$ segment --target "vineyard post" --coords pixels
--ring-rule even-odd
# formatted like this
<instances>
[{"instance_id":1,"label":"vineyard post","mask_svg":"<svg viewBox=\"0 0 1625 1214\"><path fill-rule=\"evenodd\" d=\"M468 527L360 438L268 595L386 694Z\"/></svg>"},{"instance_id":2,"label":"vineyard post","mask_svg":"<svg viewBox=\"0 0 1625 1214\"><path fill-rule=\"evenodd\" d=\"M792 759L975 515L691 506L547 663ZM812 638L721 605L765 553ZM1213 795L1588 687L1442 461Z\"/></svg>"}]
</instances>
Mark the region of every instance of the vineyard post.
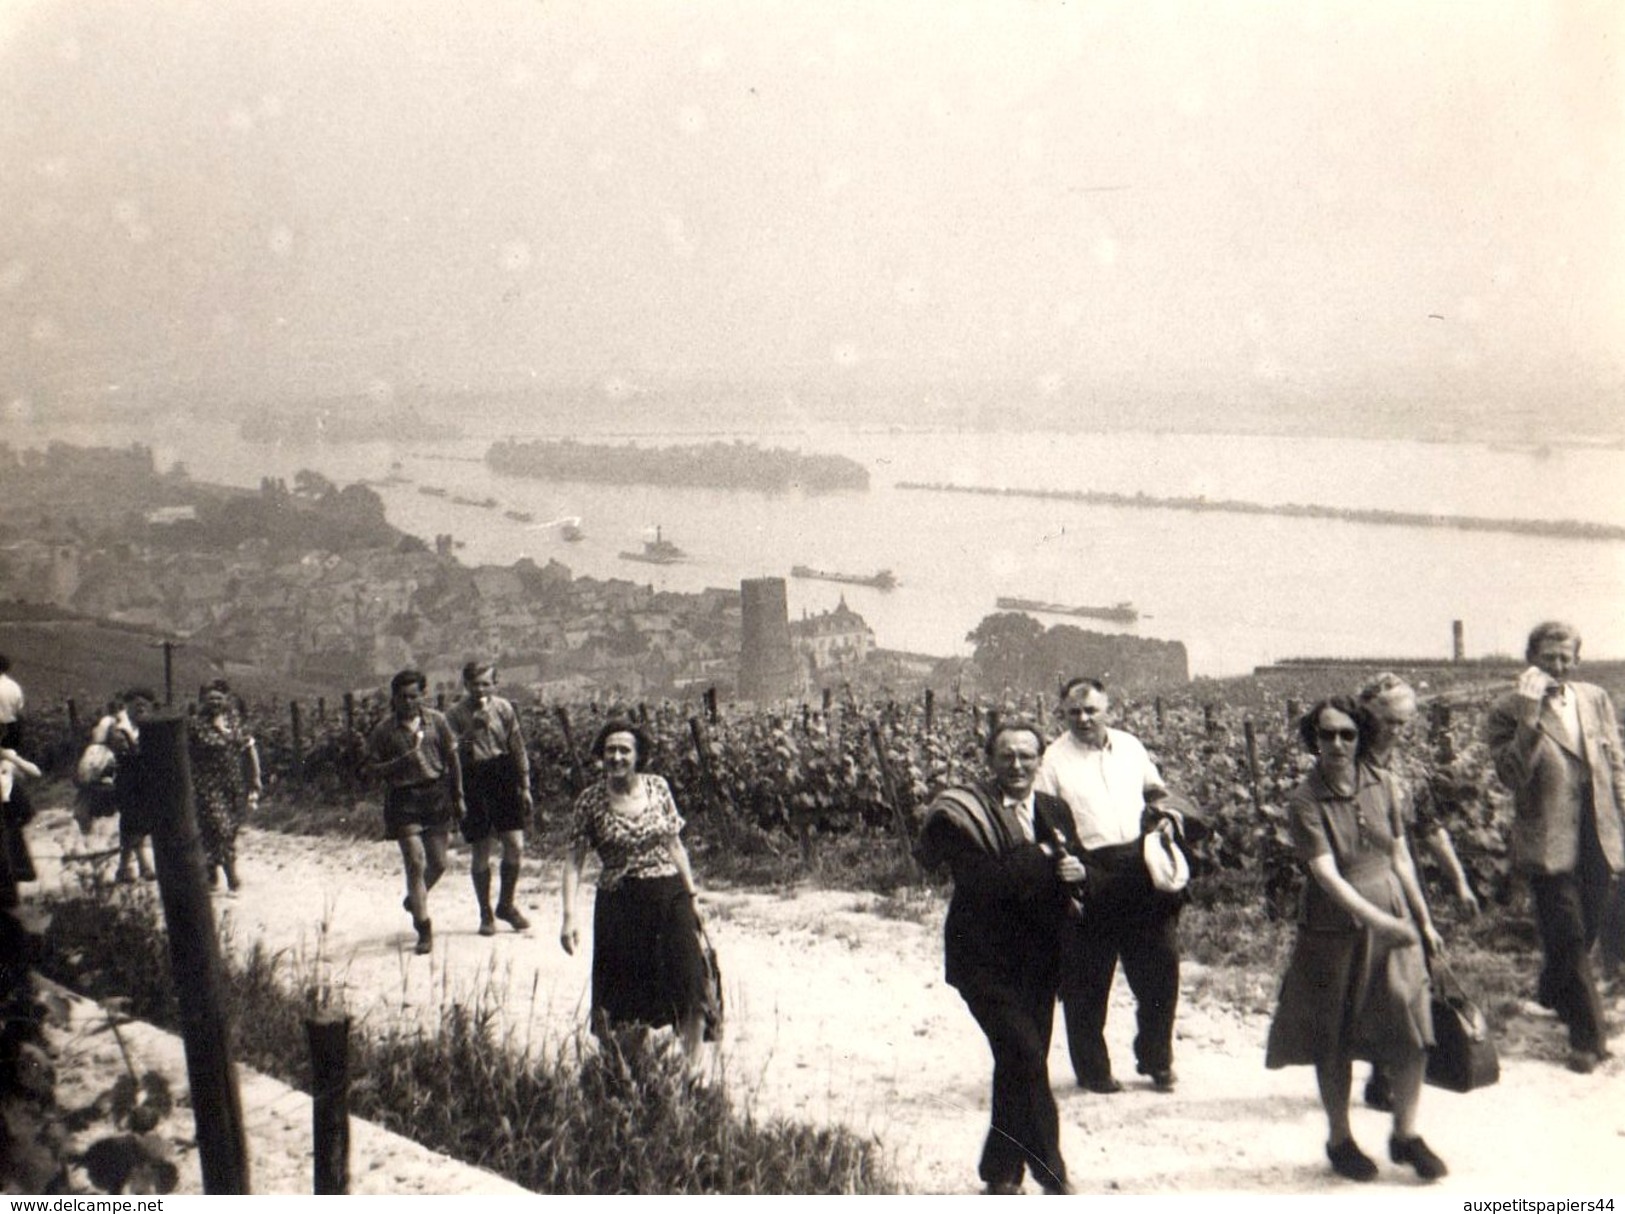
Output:
<instances>
[{"instance_id":1,"label":"vineyard post","mask_svg":"<svg viewBox=\"0 0 1625 1214\"><path fill-rule=\"evenodd\" d=\"M71 696L66 703L66 709L67 721L71 737L77 742L80 736L80 725L77 704Z\"/></svg>"},{"instance_id":2,"label":"vineyard post","mask_svg":"<svg viewBox=\"0 0 1625 1214\"><path fill-rule=\"evenodd\" d=\"M924 692L924 730L928 736L934 731L935 715L934 691L930 688L926 688Z\"/></svg>"},{"instance_id":3,"label":"vineyard post","mask_svg":"<svg viewBox=\"0 0 1625 1214\"><path fill-rule=\"evenodd\" d=\"M1250 790L1255 812L1262 812L1262 803L1255 726L1250 714L1244 720L1244 737Z\"/></svg>"},{"instance_id":4,"label":"vineyard post","mask_svg":"<svg viewBox=\"0 0 1625 1214\"><path fill-rule=\"evenodd\" d=\"M1037 693L1034 699L1035 707L1034 718L1041 727L1047 727L1047 704L1043 693Z\"/></svg>"},{"instance_id":5,"label":"vineyard post","mask_svg":"<svg viewBox=\"0 0 1625 1214\"><path fill-rule=\"evenodd\" d=\"M722 836L725 844L731 847L734 840L733 818L737 810L730 793L725 790L715 775L709 741L705 726L697 715L689 719L690 734L694 744L701 771L702 783L713 811L720 819Z\"/></svg>"},{"instance_id":6,"label":"vineyard post","mask_svg":"<svg viewBox=\"0 0 1625 1214\"><path fill-rule=\"evenodd\" d=\"M832 701L832 693L830 688L826 686L821 689L821 709L826 719L829 717Z\"/></svg>"},{"instance_id":7,"label":"vineyard post","mask_svg":"<svg viewBox=\"0 0 1625 1214\"><path fill-rule=\"evenodd\" d=\"M583 767L578 754L574 740L568 710L564 705L556 705L555 715L560 724L570 762L573 793L579 794L586 788L587 783Z\"/></svg>"},{"instance_id":8,"label":"vineyard post","mask_svg":"<svg viewBox=\"0 0 1625 1214\"><path fill-rule=\"evenodd\" d=\"M348 1047L351 1022L350 1017L331 1011L323 1011L305 1020L312 1070L313 1190L315 1195L344 1195L349 1193L349 1167L350 1145L349 1100L350 1086Z\"/></svg>"},{"instance_id":9,"label":"vineyard post","mask_svg":"<svg viewBox=\"0 0 1625 1214\"><path fill-rule=\"evenodd\" d=\"M230 1054L222 967L199 833L194 813L185 717L168 711L149 718L142 726L142 749L163 800L154 807L153 851L168 939L172 978L181 1025L204 1189L207 1194L248 1194L249 1168L239 1090Z\"/></svg>"},{"instance_id":10,"label":"vineyard post","mask_svg":"<svg viewBox=\"0 0 1625 1214\"><path fill-rule=\"evenodd\" d=\"M811 736L810 707L803 701L801 708L801 729L804 736Z\"/></svg>"},{"instance_id":11,"label":"vineyard post","mask_svg":"<svg viewBox=\"0 0 1625 1214\"><path fill-rule=\"evenodd\" d=\"M717 723L719 714L716 688L712 685L704 692L704 703L707 722L713 725Z\"/></svg>"},{"instance_id":12,"label":"vineyard post","mask_svg":"<svg viewBox=\"0 0 1625 1214\"><path fill-rule=\"evenodd\" d=\"M1203 705L1204 726L1206 733L1210 735L1216 732L1217 725L1214 705L1209 701Z\"/></svg>"},{"instance_id":13,"label":"vineyard post","mask_svg":"<svg viewBox=\"0 0 1625 1214\"><path fill-rule=\"evenodd\" d=\"M988 744L997 733L1001 719L1000 711L994 708L989 708L986 713L986 734L979 739L984 747Z\"/></svg>"},{"instance_id":14,"label":"vineyard post","mask_svg":"<svg viewBox=\"0 0 1625 1214\"><path fill-rule=\"evenodd\" d=\"M1286 724L1289 729L1295 727L1302 714L1302 707L1300 701L1295 698L1289 698L1286 702Z\"/></svg>"},{"instance_id":15,"label":"vineyard post","mask_svg":"<svg viewBox=\"0 0 1625 1214\"><path fill-rule=\"evenodd\" d=\"M1154 708L1156 723L1159 730L1164 727L1165 717L1164 701L1160 695L1154 699Z\"/></svg>"},{"instance_id":16,"label":"vineyard post","mask_svg":"<svg viewBox=\"0 0 1625 1214\"><path fill-rule=\"evenodd\" d=\"M319 696L317 702L316 717L318 724L325 726L327 717L327 708L325 696Z\"/></svg>"},{"instance_id":17,"label":"vineyard post","mask_svg":"<svg viewBox=\"0 0 1625 1214\"><path fill-rule=\"evenodd\" d=\"M897 795L895 782L881 736L878 722L869 721L869 735L880 773L883 792L894 819L907 870L911 881L918 879L919 873L914 860L910 832Z\"/></svg>"},{"instance_id":18,"label":"vineyard post","mask_svg":"<svg viewBox=\"0 0 1625 1214\"><path fill-rule=\"evenodd\" d=\"M342 776L346 793L349 799L351 809L354 810L357 785L357 772L355 766L351 760L355 726L355 699L353 691L345 691L343 695L342 708L345 744L342 753L345 760L342 765Z\"/></svg>"},{"instance_id":19,"label":"vineyard post","mask_svg":"<svg viewBox=\"0 0 1625 1214\"><path fill-rule=\"evenodd\" d=\"M291 740L292 754L292 778L296 787L303 787L303 755L301 717L300 707L297 701L290 701Z\"/></svg>"}]
</instances>

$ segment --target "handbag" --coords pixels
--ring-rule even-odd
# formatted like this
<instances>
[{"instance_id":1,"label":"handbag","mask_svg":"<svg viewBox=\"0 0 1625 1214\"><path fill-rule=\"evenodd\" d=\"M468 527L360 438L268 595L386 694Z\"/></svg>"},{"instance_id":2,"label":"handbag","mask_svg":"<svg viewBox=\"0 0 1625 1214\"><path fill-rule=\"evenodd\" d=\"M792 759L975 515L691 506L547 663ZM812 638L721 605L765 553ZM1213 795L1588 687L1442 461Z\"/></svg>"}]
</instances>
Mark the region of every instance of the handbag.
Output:
<instances>
[{"instance_id":1,"label":"handbag","mask_svg":"<svg viewBox=\"0 0 1625 1214\"><path fill-rule=\"evenodd\" d=\"M706 1042L719 1042L722 1036L725 1012L721 979L717 953L703 922L696 913L695 917L701 956L705 966L705 1001L703 1009L705 1023L702 1040Z\"/></svg>"},{"instance_id":2,"label":"handbag","mask_svg":"<svg viewBox=\"0 0 1625 1214\"><path fill-rule=\"evenodd\" d=\"M1482 1012L1467 994L1451 969L1440 958L1433 958L1431 967L1432 989L1432 1010L1435 1044L1428 1052L1425 1075L1426 1083L1451 1091L1464 1093L1496 1083L1499 1077L1498 1054L1489 1034L1488 1024Z\"/></svg>"}]
</instances>

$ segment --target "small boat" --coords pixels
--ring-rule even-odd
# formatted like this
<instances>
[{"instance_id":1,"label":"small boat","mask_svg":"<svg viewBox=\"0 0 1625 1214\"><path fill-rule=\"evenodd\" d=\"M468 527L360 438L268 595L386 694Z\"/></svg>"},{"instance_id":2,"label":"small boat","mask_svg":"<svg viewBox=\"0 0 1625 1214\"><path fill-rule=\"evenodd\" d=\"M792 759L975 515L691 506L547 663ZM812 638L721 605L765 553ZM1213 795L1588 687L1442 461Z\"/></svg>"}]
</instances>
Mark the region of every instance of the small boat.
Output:
<instances>
[{"instance_id":1,"label":"small boat","mask_svg":"<svg viewBox=\"0 0 1625 1214\"><path fill-rule=\"evenodd\" d=\"M657 564L672 564L683 560L687 554L676 545L664 540L661 530L657 526L655 539L651 541L645 540L642 552L621 551L618 555L620 559Z\"/></svg>"},{"instance_id":2,"label":"small boat","mask_svg":"<svg viewBox=\"0 0 1625 1214\"><path fill-rule=\"evenodd\" d=\"M1064 615L1105 620L1122 623L1136 623L1140 614L1131 601L1122 601L1108 607L1086 606L1075 606L1022 598L1001 596L995 601L1000 609Z\"/></svg>"},{"instance_id":3,"label":"small boat","mask_svg":"<svg viewBox=\"0 0 1625 1214\"><path fill-rule=\"evenodd\" d=\"M791 567L791 576L797 578L824 580L853 585L866 586L884 591L888 591L898 586L898 580L890 569L883 569L872 575L858 575L820 570L798 564Z\"/></svg>"},{"instance_id":4,"label":"small boat","mask_svg":"<svg viewBox=\"0 0 1625 1214\"><path fill-rule=\"evenodd\" d=\"M561 536L566 542L577 543L585 540L585 535L581 527L575 521L565 523L561 529Z\"/></svg>"},{"instance_id":5,"label":"small boat","mask_svg":"<svg viewBox=\"0 0 1625 1214\"><path fill-rule=\"evenodd\" d=\"M448 496L448 490L439 487L429 486L420 486L418 492L423 495L443 498Z\"/></svg>"},{"instance_id":6,"label":"small boat","mask_svg":"<svg viewBox=\"0 0 1625 1214\"><path fill-rule=\"evenodd\" d=\"M517 522L526 523L532 522L534 517L530 512L511 509L504 511L504 516Z\"/></svg>"}]
</instances>

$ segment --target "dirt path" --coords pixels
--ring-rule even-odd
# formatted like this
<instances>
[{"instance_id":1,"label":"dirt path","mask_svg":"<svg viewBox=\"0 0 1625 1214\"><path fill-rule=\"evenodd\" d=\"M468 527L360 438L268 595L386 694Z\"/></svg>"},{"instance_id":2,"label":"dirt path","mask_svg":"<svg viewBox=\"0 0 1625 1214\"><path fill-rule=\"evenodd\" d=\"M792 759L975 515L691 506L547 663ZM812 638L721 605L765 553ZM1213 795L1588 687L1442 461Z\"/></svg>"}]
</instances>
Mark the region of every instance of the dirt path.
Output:
<instances>
[{"instance_id":1,"label":"dirt path","mask_svg":"<svg viewBox=\"0 0 1625 1214\"><path fill-rule=\"evenodd\" d=\"M728 1032L719 1060L730 1085L762 1115L840 1122L880 1138L908 1189L928 1193L975 1192L975 1161L986 1125L990 1061L987 1048L958 995L941 981L940 909L926 909L920 922L869 913L870 895L808 890L791 897L706 890L701 903L721 958L728 1012ZM567 1040L585 1019L589 962L558 947L557 872L526 868L520 899L535 924L530 932L479 938L463 852L430 902L437 940L431 957L411 956L414 935L399 904L400 876L392 844L346 844L248 831L240 842L245 888L217 902L227 946L241 951L260 938L314 978L319 971L341 988L353 1016L375 1024L436 1013L447 1001L500 992L509 1023L535 1040ZM1176 1045L1178 1092L1160 1096L1132 1078L1132 1005L1119 979L1108 1030L1125 1093L1101 1098L1073 1087L1063 1044L1057 1043L1050 1064L1062 1115L1063 1151L1080 1192L1318 1193L1353 1189L1330 1174L1323 1157L1324 1125L1308 1069L1268 1072L1261 1065L1269 998L1261 991L1238 1008L1211 996L1200 968L1187 965ZM1580 1077L1548 1062L1508 1058L1500 1085L1464 1097L1427 1089L1421 1128L1453 1173L1433 1191L1500 1196L1602 1196L1617 1188L1625 1133L1621 1061ZM1388 1119L1361 1107L1355 1111L1356 1135L1372 1157L1385 1156ZM1416 1180L1383 1160L1375 1196L1391 1185L1415 1191ZM65 830L48 830L36 850L44 854L78 842ZM1557 1038L1559 1026L1549 1021L1528 1030ZM590 920L590 889L581 903Z\"/></svg>"}]
</instances>

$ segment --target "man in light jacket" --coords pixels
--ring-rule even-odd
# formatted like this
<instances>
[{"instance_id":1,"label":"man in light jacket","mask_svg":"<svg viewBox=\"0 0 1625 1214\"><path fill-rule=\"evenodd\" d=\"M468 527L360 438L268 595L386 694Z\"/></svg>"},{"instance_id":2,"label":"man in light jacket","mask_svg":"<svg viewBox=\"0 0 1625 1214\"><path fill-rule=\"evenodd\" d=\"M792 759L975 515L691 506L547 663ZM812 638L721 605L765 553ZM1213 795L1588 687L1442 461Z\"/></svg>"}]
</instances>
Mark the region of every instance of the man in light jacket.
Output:
<instances>
[{"instance_id":1,"label":"man in light jacket","mask_svg":"<svg viewBox=\"0 0 1625 1214\"><path fill-rule=\"evenodd\" d=\"M1568 1028L1571 1048L1568 1066L1585 1074L1610 1055L1602 1008L1589 954L1597 935L1612 884L1625 866L1625 813L1620 799L1625 780L1619 721L1610 697L1599 687L1569 679L1579 660L1581 638L1574 626L1550 620L1536 626L1529 635L1525 656L1531 664L1519 678L1516 689L1495 706L1487 722L1487 739L1499 777L1514 795L1513 859L1530 881L1544 960L1539 986L1539 1001L1555 1010Z\"/></svg>"}]
</instances>

